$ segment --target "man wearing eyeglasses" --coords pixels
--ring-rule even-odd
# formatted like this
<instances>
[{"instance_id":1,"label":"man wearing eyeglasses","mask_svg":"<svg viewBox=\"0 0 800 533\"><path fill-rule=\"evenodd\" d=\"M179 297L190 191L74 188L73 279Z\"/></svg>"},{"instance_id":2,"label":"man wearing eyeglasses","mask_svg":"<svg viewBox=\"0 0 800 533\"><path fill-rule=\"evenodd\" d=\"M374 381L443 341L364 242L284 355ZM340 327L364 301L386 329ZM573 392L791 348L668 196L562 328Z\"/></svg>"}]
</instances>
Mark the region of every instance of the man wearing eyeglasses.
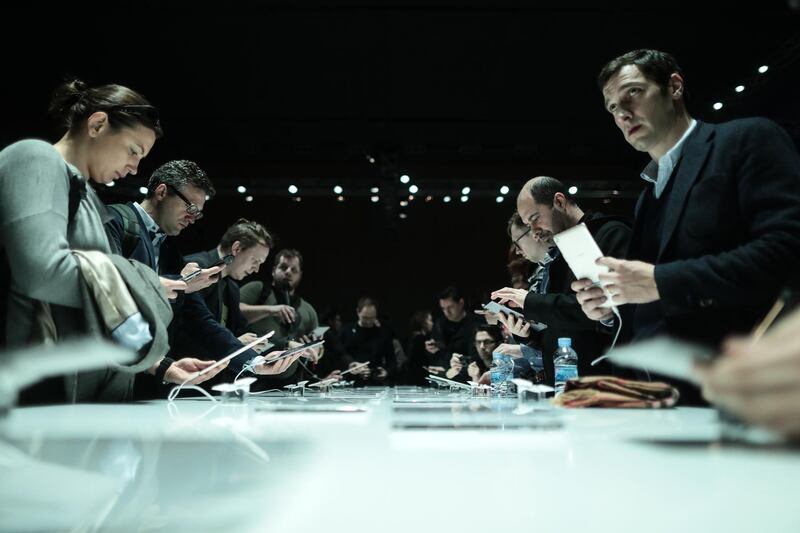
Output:
<instances>
[{"instance_id":1,"label":"man wearing eyeglasses","mask_svg":"<svg viewBox=\"0 0 800 533\"><path fill-rule=\"evenodd\" d=\"M554 247L552 263L544 270L538 291L528 291L506 287L491 294L493 298L499 298L501 303L509 302L511 307L522 309L526 319L546 324L548 328L542 331L541 347L546 378L552 381L553 373L552 354L556 351L558 337L572 337L572 345L579 357L579 375L595 374L609 369L600 366L592 367L589 363L604 352L612 339L606 330L587 318L570 286L575 279L566 262ZM631 233L630 226L624 218L588 211L584 212L571 198L562 182L552 177L541 176L529 180L522 188L517 199L517 211L521 219L530 229L533 237L552 246L554 235L582 223L586 224L604 254L626 253ZM519 336L522 324L515 324L514 334Z\"/></svg>"},{"instance_id":2,"label":"man wearing eyeglasses","mask_svg":"<svg viewBox=\"0 0 800 533\"><path fill-rule=\"evenodd\" d=\"M170 298L174 299L176 290L184 290L189 293L201 290L217 281L220 268L208 269L185 284L175 278L194 272L198 267L196 263L185 264L182 257L167 238L178 235L182 230L202 218L206 197L212 197L216 191L205 172L194 161L178 160L166 163L154 171L148 182L148 191L143 201L109 205L114 218L106 223L106 228L112 248L116 253L143 263L158 272Z\"/></svg>"},{"instance_id":3,"label":"man wearing eyeglasses","mask_svg":"<svg viewBox=\"0 0 800 533\"><path fill-rule=\"evenodd\" d=\"M169 238L178 235L181 231L201 218L206 198L215 195L215 190L207 174L192 161L180 160L166 163L154 171L148 182L148 191L141 203L114 204L109 206L113 218L106 222L106 230L112 250L117 254L143 263L158 273L172 305L173 319L168 328L170 346L174 346L178 331L182 329L185 316L183 312L184 298L183 294L198 291L218 281L221 267L207 268L186 284L178 278L198 270L197 263L186 263ZM159 383L143 374L141 379L135 381L134 398L147 399L163 396ZM228 345L221 345L218 349L227 349Z\"/></svg>"}]
</instances>

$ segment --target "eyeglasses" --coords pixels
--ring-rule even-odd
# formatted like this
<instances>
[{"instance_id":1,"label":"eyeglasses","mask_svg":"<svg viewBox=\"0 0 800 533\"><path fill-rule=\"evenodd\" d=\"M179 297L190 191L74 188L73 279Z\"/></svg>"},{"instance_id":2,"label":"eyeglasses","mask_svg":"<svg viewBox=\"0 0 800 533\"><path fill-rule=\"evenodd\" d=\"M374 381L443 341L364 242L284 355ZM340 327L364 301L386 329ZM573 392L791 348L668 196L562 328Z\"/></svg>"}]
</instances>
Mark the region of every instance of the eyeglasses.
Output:
<instances>
[{"instance_id":1,"label":"eyeglasses","mask_svg":"<svg viewBox=\"0 0 800 533\"><path fill-rule=\"evenodd\" d=\"M137 105L112 105L105 109L111 111L115 111L137 115L145 118L155 126L160 126L160 121L158 109L152 105L142 104Z\"/></svg>"},{"instance_id":2,"label":"eyeglasses","mask_svg":"<svg viewBox=\"0 0 800 533\"><path fill-rule=\"evenodd\" d=\"M200 219L203 217L203 213L201 209L195 204L189 201L177 188L170 184L166 184L186 205L186 211L195 221Z\"/></svg>"},{"instance_id":3,"label":"eyeglasses","mask_svg":"<svg viewBox=\"0 0 800 533\"><path fill-rule=\"evenodd\" d=\"M515 248L518 252L522 253L522 250L518 243L519 243L520 240L526 236L531 233L531 228L529 225L528 227L518 238L513 241L513 244Z\"/></svg>"}]
</instances>

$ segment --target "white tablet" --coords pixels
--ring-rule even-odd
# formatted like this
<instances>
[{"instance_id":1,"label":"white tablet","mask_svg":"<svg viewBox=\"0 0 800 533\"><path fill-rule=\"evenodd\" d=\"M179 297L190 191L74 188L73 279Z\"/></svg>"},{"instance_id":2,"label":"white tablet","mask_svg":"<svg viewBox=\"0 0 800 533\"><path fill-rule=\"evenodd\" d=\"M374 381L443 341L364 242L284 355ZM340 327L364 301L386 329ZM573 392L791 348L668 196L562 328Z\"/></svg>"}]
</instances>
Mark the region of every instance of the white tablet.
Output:
<instances>
[{"instance_id":1,"label":"white tablet","mask_svg":"<svg viewBox=\"0 0 800 533\"><path fill-rule=\"evenodd\" d=\"M602 286L599 276L602 273L609 273L609 268L596 264L596 260L604 255L586 226L582 223L557 234L553 238L557 247L577 279L588 278L597 286ZM612 297L606 293L607 299L601 307L614 307Z\"/></svg>"},{"instance_id":2,"label":"white tablet","mask_svg":"<svg viewBox=\"0 0 800 533\"><path fill-rule=\"evenodd\" d=\"M242 353L260 343L268 339L274 335L275 331L270 331L269 333L256 339L255 340L216 362L212 365L192 374L190 378L186 381L190 381L209 372Z\"/></svg>"}]
</instances>

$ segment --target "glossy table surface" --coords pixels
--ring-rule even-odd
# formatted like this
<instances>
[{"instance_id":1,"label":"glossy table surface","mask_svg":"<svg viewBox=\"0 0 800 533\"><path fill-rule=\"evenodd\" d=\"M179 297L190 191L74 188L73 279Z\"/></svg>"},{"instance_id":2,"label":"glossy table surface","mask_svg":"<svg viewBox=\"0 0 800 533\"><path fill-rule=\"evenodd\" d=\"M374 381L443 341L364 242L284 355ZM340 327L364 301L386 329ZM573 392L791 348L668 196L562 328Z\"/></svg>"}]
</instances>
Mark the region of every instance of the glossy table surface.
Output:
<instances>
[{"instance_id":1,"label":"glossy table surface","mask_svg":"<svg viewBox=\"0 0 800 533\"><path fill-rule=\"evenodd\" d=\"M712 409L620 410L614 409L556 410L544 402L473 398L445 391L401 389L366 389L300 397L252 396L243 403L188 399L121 405L81 405L19 408L0 420L0 526L2 531L369 531L488 531L509 530L570 531L800 531L800 510L794 500L800 478L800 451L788 447L720 442L717 415Z\"/></svg>"}]
</instances>

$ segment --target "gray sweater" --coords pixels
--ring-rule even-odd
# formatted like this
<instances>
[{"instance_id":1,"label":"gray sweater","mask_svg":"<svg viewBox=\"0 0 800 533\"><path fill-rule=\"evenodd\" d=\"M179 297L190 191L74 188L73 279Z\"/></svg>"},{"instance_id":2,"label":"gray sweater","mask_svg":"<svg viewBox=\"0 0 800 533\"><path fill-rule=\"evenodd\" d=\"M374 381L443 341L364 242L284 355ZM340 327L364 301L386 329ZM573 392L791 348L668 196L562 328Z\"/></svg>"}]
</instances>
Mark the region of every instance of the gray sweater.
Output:
<instances>
[{"instance_id":1,"label":"gray sweater","mask_svg":"<svg viewBox=\"0 0 800 533\"><path fill-rule=\"evenodd\" d=\"M32 300L40 300L52 304L59 338L67 337L77 325L68 308L81 308L81 301L78 264L70 249L110 251L103 224L104 206L86 180L74 166L67 164L51 144L37 140L23 140L7 147L0 154L0 248L6 257L10 268L10 286L5 334L8 346L23 345L31 341L35 310ZM68 225L70 174L74 174L86 188L73 220Z\"/></svg>"}]
</instances>

